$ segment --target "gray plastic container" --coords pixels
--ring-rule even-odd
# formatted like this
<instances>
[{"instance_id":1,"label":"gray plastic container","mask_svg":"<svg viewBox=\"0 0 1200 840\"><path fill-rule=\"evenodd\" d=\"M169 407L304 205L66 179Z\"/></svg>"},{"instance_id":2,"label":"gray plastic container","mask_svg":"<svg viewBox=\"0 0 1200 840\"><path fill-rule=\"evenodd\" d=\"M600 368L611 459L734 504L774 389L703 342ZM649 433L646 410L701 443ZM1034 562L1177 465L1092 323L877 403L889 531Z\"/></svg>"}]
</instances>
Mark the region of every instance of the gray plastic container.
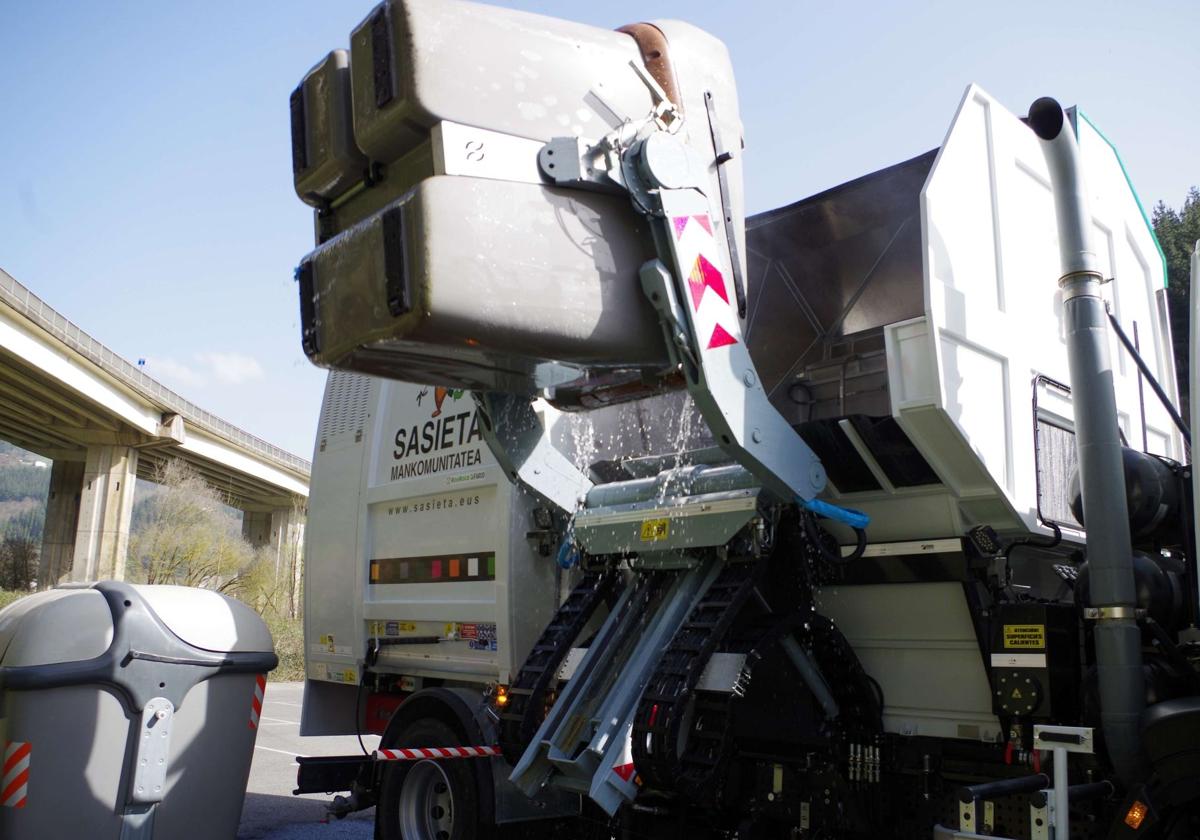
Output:
<instances>
[{"instance_id":1,"label":"gray plastic container","mask_svg":"<svg viewBox=\"0 0 1200 840\"><path fill-rule=\"evenodd\" d=\"M0 611L0 741L4 755L0 805L0 837L10 840L65 838L181 840L236 837L256 734L265 674L277 665L270 634L262 620L246 605L212 591L170 586L136 586L108 580L87 588L65 587L29 596Z\"/></svg>"},{"instance_id":2,"label":"gray plastic container","mask_svg":"<svg viewBox=\"0 0 1200 840\"><path fill-rule=\"evenodd\" d=\"M372 163L358 186L327 190L326 173L355 178L354 167L334 167L316 140L295 140L294 170L302 199L320 208L315 222L316 248L298 266L303 348L314 364L394 379L458 388L544 394L561 407L597 406L683 385L673 368L657 315L638 278L643 264L662 255L639 203L610 183L613 194L560 184L537 161L552 140L578 165L580 145L599 155L600 141L652 116L659 85L678 109L670 131L699 166L716 248L725 252L732 239L741 276L746 277L738 99L730 59L721 41L690 25L670 20L614 31L524 12L452 0L384 0L350 36L351 141ZM317 106L344 96L344 88L328 83L341 58L310 71L293 102L293 138L339 137L347 147L343 105ZM722 137L720 174L714 136Z\"/></svg>"}]
</instances>

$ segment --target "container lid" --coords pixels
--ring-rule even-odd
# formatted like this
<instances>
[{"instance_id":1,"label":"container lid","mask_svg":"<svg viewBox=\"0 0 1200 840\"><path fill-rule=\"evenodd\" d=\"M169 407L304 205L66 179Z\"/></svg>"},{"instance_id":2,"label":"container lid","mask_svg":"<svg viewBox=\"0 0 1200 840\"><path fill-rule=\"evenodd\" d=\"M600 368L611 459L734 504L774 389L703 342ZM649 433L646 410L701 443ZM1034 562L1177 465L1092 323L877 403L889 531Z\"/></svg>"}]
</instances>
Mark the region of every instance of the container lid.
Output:
<instances>
[{"instance_id":1,"label":"container lid","mask_svg":"<svg viewBox=\"0 0 1200 840\"><path fill-rule=\"evenodd\" d=\"M15 602L0 612L0 666L17 667L87 661L106 653L113 640L112 614L103 595L95 589L69 586L31 595ZM134 586L136 591L167 628L184 642L198 649L220 653L233 652L272 652L273 645L270 633L262 619L250 607L214 591L176 586ZM134 644L150 648L145 652L154 653L152 638Z\"/></svg>"},{"instance_id":2,"label":"container lid","mask_svg":"<svg viewBox=\"0 0 1200 840\"><path fill-rule=\"evenodd\" d=\"M274 650L270 632L261 617L252 609L240 601L210 590L177 586L162 585L158 586L139 585L134 587L160 619L176 636L194 647L215 652L270 652Z\"/></svg>"},{"instance_id":3,"label":"container lid","mask_svg":"<svg viewBox=\"0 0 1200 840\"><path fill-rule=\"evenodd\" d=\"M0 665L12 667L86 661L103 654L111 644L113 633L112 615L104 597L96 590L71 587L32 594L11 604L0 612Z\"/></svg>"}]
</instances>

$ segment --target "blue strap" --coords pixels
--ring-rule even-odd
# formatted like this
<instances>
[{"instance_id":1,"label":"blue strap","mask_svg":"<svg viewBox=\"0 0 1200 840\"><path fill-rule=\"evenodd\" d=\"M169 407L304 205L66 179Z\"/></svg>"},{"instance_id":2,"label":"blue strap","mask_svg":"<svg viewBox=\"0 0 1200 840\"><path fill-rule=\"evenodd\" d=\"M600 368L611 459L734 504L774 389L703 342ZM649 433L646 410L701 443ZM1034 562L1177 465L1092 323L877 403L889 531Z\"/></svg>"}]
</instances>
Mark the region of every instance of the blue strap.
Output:
<instances>
[{"instance_id":1,"label":"blue strap","mask_svg":"<svg viewBox=\"0 0 1200 840\"><path fill-rule=\"evenodd\" d=\"M842 523L856 530L865 530L870 522L870 517L866 514L857 510L839 507L818 499L808 500L799 499L801 506L813 513Z\"/></svg>"}]
</instances>

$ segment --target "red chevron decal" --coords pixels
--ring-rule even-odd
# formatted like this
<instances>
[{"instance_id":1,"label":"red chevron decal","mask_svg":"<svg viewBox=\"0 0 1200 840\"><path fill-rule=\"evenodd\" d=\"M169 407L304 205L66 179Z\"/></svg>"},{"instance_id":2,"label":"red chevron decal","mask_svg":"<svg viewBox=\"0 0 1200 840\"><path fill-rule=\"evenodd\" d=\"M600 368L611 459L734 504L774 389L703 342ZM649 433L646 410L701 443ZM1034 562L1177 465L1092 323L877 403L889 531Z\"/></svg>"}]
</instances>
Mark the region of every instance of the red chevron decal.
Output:
<instances>
[{"instance_id":1,"label":"red chevron decal","mask_svg":"<svg viewBox=\"0 0 1200 840\"><path fill-rule=\"evenodd\" d=\"M714 329L711 337L706 349L713 349L738 343L737 339L731 335L718 323Z\"/></svg>"},{"instance_id":2,"label":"red chevron decal","mask_svg":"<svg viewBox=\"0 0 1200 840\"><path fill-rule=\"evenodd\" d=\"M694 220L703 227L709 236L713 235L712 227L710 217L705 214L698 214L696 215L671 217L677 241L681 237L689 221Z\"/></svg>"},{"instance_id":3,"label":"red chevron decal","mask_svg":"<svg viewBox=\"0 0 1200 840\"><path fill-rule=\"evenodd\" d=\"M711 288L728 304L729 300L727 294L722 274L717 268L702 255L697 257L688 279L688 283L694 309L698 310L701 300L706 289Z\"/></svg>"}]
</instances>

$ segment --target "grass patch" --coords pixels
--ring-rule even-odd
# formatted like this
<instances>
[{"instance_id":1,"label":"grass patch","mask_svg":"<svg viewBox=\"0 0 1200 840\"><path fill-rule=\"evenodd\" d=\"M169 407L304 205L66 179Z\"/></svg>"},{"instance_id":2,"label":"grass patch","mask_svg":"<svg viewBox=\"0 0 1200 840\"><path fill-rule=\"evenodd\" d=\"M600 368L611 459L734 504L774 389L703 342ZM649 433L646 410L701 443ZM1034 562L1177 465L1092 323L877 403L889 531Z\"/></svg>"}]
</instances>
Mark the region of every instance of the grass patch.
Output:
<instances>
[{"instance_id":1,"label":"grass patch","mask_svg":"<svg viewBox=\"0 0 1200 840\"><path fill-rule=\"evenodd\" d=\"M303 618L293 619L268 615L265 619L271 632L279 662L279 666L267 676L270 681L278 682L303 680L305 675L304 657Z\"/></svg>"},{"instance_id":2,"label":"grass patch","mask_svg":"<svg viewBox=\"0 0 1200 840\"><path fill-rule=\"evenodd\" d=\"M12 603L30 593L22 591L0 590L0 610Z\"/></svg>"}]
</instances>

